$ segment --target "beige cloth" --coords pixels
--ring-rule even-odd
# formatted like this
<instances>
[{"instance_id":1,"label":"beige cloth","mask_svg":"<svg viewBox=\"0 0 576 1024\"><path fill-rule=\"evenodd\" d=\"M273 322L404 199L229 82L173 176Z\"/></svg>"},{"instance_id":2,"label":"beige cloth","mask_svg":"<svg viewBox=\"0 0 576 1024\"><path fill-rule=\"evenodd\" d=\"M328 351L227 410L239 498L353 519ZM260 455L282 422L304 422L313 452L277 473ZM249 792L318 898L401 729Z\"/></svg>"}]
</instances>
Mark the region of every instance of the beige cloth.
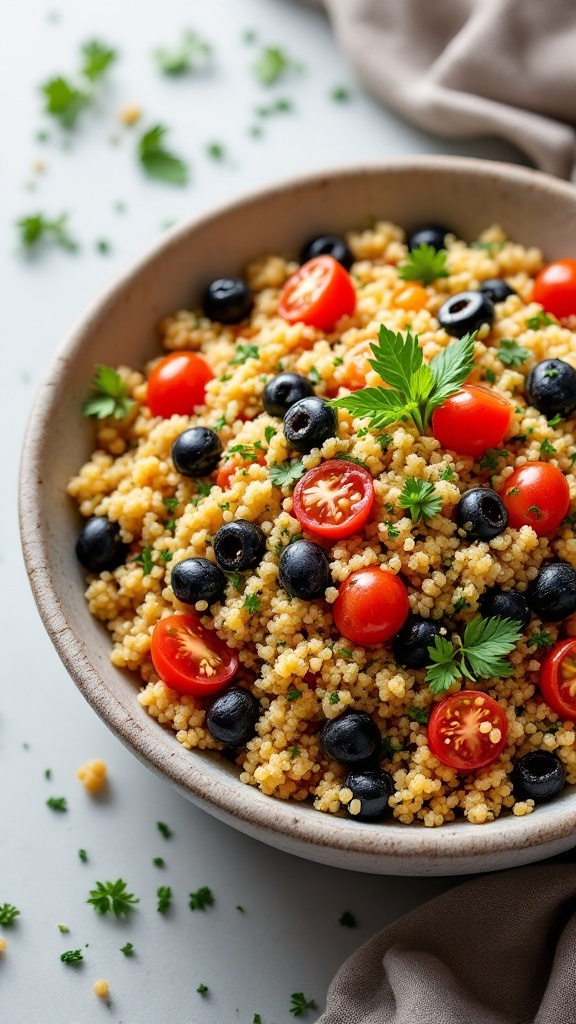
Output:
<instances>
[{"instance_id":1,"label":"beige cloth","mask_svg":"<svg viewBox=\"0 0 576 1024\"><path fill-rule=\"evenodd\" d=\"M329 990L327 1009L316 1024L576 1024L576 867L572 864L545 864L480 878L449 891L386 928L357 951L340 969Z\"/></svg>"},{"instance_id":2,"label":"beige cloth","mask_svg":"<svg viewBox=\"0 0 576 1024\"><path fill-rule=\"evenodd\" d=\"M576 3L572 0L323 0L341 46L363 84L383 102L426 130L449 137L491 135L504 137L521 149L542 170L576 181Z\"/></svg>"}]
</instances>

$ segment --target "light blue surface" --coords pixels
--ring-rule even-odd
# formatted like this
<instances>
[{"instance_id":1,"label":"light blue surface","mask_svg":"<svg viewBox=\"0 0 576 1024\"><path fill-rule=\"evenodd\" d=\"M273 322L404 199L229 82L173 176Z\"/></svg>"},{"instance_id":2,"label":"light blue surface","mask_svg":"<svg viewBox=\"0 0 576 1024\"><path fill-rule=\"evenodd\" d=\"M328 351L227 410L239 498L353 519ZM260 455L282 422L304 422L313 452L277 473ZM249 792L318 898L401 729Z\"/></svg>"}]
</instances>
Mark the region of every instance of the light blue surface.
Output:
<instances>
[{"instance_id":1,"label":"light blue surface","mask_svg":"<svg viewBox=\"0 0 576 1024\"><path fill-rule=\"evenodd\" d=\"M462 143L431 138L382 109L355 84L322 14L286 0L168 0L156 5L126 0L2 0L0 11L1 152L0 247L3 317L0 347L1 395L0 616L3 654L0 681L0 899L22 909L15 927L0 930L9 943L0 960L0 1021L4 1024L87 1024L103 1021L126 1024L252 1024L256 1012L265 1024L290 1022L290 993L301 990L323 1009L327 984L344 957L386 923L455 882L448 879L394 879L357 875L290 858L244 837L197 810L155 778L113 738L76 691L54 653L35 610L22 563L16 523L16 493L19 446L34 393L57 342L91 298L158 235L166 221L188 218L243 192L299 172L404 153L440 151L518 160L510 148L493 140ZM78 61L78 45L95 36L118 47L122 54L94 112L88 112L69 141L42 116L38 84L54 74L72 72ZM169 146L192 162L192 184L181 190L144 179L133 156L139 131L159 121L170 127ZM16 218L37 211L53 216L69 210L71 230L83 246L76 256L54 249L27 260L17 253ZM149 53L159 43L171 44L190 26L215 45L212 71L171 81L156 72ZM254 29L262 43L282 45L305 69L267 90L250 73L259 46L241 42L245 29ZM127 923L101 918L85 902L94 881L121 877L142 901ZM77 766L95 756L107 762L111 787L103 800L89 797L75 777ZM247 129L259 121L253 109L283 95L292 99L294 111L263 120L263 138L253 139ZM143 122L132 130L119 126L116 110L128 100L143 106ZM187 894L205 884L213 890L216 905L205 912L188 910ZM164 917L157 913L155 892L160 884L173 887L174 909ZM230 157L219 165L205 157L205 145L214 141L224 143ZM61 965L60 952L86 946L80 967ZM44 806L49 795L67 796L69 812L61 815ZM102 1003L91 990L100 977L110 981L110 1003ZM332 87L342 84L350 88L350 101L338 104L328 99ZM350 931L337 923L344 909L355 913L359 927ZM169 823L174 837L165 841L155 827L158 819ZM98 255L93 244L103 237L111 242L110 255ZM118 950L130 940L137 954L128 960ZM41 128L51 131L50 142L34 141ZM151 865L155 856L165 857L165 870ZM207 997L195 993L201 981L210 987ZM46 163L44 174L31 169L37 159ZM80 846L88 851L88 864L77 859ZM125 213L114 212L117 200L126 203ZM59 934L58 922L69 926L70 934Z\"/></svg>"}]
</instances>

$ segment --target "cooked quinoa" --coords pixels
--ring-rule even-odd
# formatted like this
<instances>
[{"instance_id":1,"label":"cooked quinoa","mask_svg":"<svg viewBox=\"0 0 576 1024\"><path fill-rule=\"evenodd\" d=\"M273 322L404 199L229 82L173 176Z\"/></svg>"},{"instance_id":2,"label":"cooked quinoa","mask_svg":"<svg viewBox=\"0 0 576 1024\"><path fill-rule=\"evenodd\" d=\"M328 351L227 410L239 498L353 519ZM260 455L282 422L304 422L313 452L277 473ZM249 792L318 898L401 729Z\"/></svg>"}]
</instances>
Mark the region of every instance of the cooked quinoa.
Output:
<instances>
[{"instance_id":1,"label":"cooked quinoa","mask_svg":"<svg viewBox=\"0 0 576 1024\"><path fill-rule=\"evenodd\" d=\"M560 626L533 619L511 657L513 676L473 684L498 700L508 719L507 747L489 767L462 776L439 761L428 748L426 725L414 720L414 708L425 712L436 702L420 670L412 672L396 665L389 644L364 649L337 635L331 612L339 584L354 570L379 564L405 579L412 612L443 622L449 634L477 615L479 599L488 586L525 590L544 561L552 557L576 565L576 540L571 526L563 525L550 537L538 537L530 526L507 530L487 542L461 539L452 516L463 491L484 484L498 490L514 469L530 460L549 460L565 473L574 503L576 440L569 418L554 425L526 404L524 378L542 357L560 357L576 369L576 334L555 322L533 330L526 324L542 307L530 301L533 279L543 264L541 252L509 242L498 226L483 232L478 248L448 236L447 275L427 287L427 308L402 309L397 266L408 254L403 230L385 221L346 237L355 260L351 271L357 293L356 310L328 334L300 322L289 325L277 312L280 289L299 265L274 254L257 259L245 271L255 299L251 316L239 326L222 326L198 312L180 310L159 324L163 349L199 351L216 375L207 387L206 404L197 415L154 419L146 405L148 364L143 373L124 366L118 369L135 404L125 419L97 422L97 449L67 488L84 517L105 516L119 525L123 541L131 545L127 561L115 570L89 576L86 596L90 610L111 631L113 665L132 670L141 686L137 699L185 748L222 749L205 726L206 700L180 695L159 680L150 657L151 632L162 616L192 610L175 599L170 583L171 571L180 560L199 556L214 561L213 537L221 525L240 518L259 525L267 538L267 550L257 570L228 581L224 600L209 607L198 601L195 614L239 655L240 667L234 682L249 688L262 706L254 737L237 754L241 781L277 798L311 801L318 810L338 815L354 795L343 785L347 770L328 757L319 740L321 725L350 708L367 712L378 723L384 740L382 766L393 775L392 815L401 822L437 826L464 816L473 823L492 821L506 807L519 816L533 811L533 800L516 801L509 776L518 757L536 748L555 752L564 764L568 783L576 783L575 724L560 719L543 701L536 686L543 650L530 639L544 628L554 641ZM379 326L418 335L426 361L452 341L435 318L445 298L496 277L504 277L516 293L497 305L494 325L481 327L475 344L475 383L486 382L513 405L514 420L502 450L490 465L443 449L433 436L423 436L409 423L387 428L391 440L383 447L364 422L340 408L338 434L300 458L307 470L344 452L359 460L374 476L375 515L362 531L327 548L333 582L322 600L290 598L278 581L279 556L286 545L303 531L293 513L292 485L274 486L268 467L299 455L288 446L280 421L262 411L264 385L283 369L311 378L318 396L344 395L351 362L377 338ZM226 454L232 446L261 444L266 464L234 457L230 483L220 488L211 474L209 494L200 494L196 480L178 474L171 459L171 444L193 424L217 428ZM416 525L397 503L408 476L432 482L443 501L440 512ZM505 366L496 355L500 339L514 339L532 354L521 366ZM150 573L135 557L145 548L152 549ZM250 357L233 363L239 345L249 346ZM366 385L381 383L366 363ZM551 456L540 453L545 440L556 450ZM162 499L176 499L170 511Z\"/></svg>"}]
</instances>

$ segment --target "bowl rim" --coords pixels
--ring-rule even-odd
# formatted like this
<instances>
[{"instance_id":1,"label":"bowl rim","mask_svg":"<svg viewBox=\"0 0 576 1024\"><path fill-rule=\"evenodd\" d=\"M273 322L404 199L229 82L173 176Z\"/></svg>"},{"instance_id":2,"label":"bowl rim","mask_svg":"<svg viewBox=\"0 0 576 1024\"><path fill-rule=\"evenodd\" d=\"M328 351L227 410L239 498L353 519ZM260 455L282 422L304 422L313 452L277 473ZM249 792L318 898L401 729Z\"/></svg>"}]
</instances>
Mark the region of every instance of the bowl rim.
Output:
<instances>
[{"instance_id":1,"label":"bowl rim","mask_svg":"<svg viewBox=\"0 0 576 1024\"><path fill-rule=\"evenodd\" d=\"M343 862L347 854L356 854L366 860L393 862L410 858L416 867L438 860L483 859L489 855L547 846L551 842L568 838L576 832L576 793L523 818L507 815L478 828L463 820L428 829L419 822L408 826L395 821L371 825L316 812L308 805L271 798L233 776L217 779L203 768L203 751L184 782L176 754L197 755L183 749L166 729L161 731L178 746L174 749L143 732L136 717L128 719L119 701L103 704L96 699L101 688L101 677L87 656L83 643L70 628L61 601L46 570L48 555L45 537L37 527L36 511L41 501L42 469L40 458L42 428L56 402L61 371L68 357L82 345L84 332L113 305L149 262L178 244L182 238L240 209L292 190L314 187L343 178L419 170L434 173L458 173L471 178L491 174L497 179L543 190L576 203L574 186L544 173L518 165L467 157L415 155L341 166L283 179L269 186L250 191L171 228L126 267L80 315L57 348L40 385L29 416L21 454L19 484L19 522L24 559L39 614L61 660L80 691L111 731L146 765L203 808L229 822L242 821L250 833L268 842L267 836L276 835L280 847L284 836L290 835L305 849L329 848L339 853Z\"/></svg>"}]
</instances>

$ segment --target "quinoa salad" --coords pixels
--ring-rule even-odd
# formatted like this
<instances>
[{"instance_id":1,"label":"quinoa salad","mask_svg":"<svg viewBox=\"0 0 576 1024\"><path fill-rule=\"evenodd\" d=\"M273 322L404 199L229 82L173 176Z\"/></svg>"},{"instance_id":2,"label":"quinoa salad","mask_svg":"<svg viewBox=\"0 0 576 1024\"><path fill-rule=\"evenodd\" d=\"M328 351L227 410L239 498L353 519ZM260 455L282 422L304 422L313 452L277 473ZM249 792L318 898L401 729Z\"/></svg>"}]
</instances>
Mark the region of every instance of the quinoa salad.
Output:
<instances>
[{"instance_id":1,"label":"quinoa salad","mask_svg":"<svg viewBox=\"0 0 576 1024\"><path fill-rule=\"evenodd\" d=\"M142 369L99 366L82 412L95 420L96 450L67 487L85 520L75 550L86 573L89 611L110 630L112 664L135 674L140 705L183 745L234 761L241 781L277 798L311 802L317 810L356 820L437 826L463 818L480 825L505 812L526 815L576 781L576 431L576 259L546 264L540 251L514 243L495 225L467 243L442 224L423 225L411 232L380 220L363 230L309 240L297 261L270 254L255 259L240 277L212 281L197 308L176 311L159 325L163 353Z\"/></svg>"}]
</instances>

